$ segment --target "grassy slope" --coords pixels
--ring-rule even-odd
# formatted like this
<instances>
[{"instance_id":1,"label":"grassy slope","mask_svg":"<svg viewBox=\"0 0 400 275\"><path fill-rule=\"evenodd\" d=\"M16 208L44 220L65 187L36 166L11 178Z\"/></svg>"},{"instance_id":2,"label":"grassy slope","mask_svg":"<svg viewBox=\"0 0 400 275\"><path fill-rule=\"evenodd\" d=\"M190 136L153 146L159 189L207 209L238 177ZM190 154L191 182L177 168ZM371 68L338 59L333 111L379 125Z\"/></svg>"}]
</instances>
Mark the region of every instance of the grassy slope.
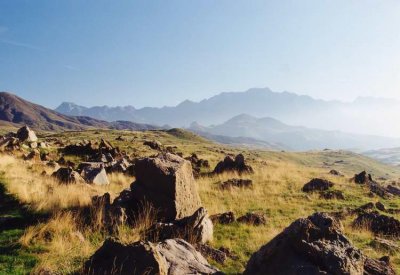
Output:
<instances>
[{"instance_id":1,"label":"grassy slope","mask_svg":"<svg viewBox=\"0 0 400 275\"><path fill-rule=\"evenodd\" d=\"M232 249L239 257L238 261L229 260L223 265L217 266L226 273L237 273L243 271L245 264L252 253L258 249L261 245L267 242L297 218L306 216L316 211L335 211L346 208L354 208L371 201L382 201L387 207L400 208L400 200L396 198L389 201L368 197L368 190L349 182L349 178L355 173L366 169L376 177L384 177L390 180L398 180L400 172L397 168L388 166L359 155L343 151L308 152L302 153L280 152L272 152L234 148L209 142L201 138L179 131L168 132L160 131L135 132L123 131L104 131L69 132L47 135L72 143L86 139L98 141L102 138L106 138L115 145L135 156L148 156L153 155L157 152L143 145L144 140L158 140L166 146L177 146L177 151L187 156L192 153L209 160L212 167L227 154L236 154L242 151L257 173L244 177L253 179L254 188L246 190L221 191L218 187L219 182L238 175L226 175L200 178L197 182L202 201L211 214L227 211L234 211L238 216L250 211L260 211L266 214L268 218L267 226L254 227L240 224L224 225L215 226L213 246L217 247L224 246ZM300 191L302 186L313 177L323 177L331 180L336 183L335 189L342 190L347 198L343 201L329 201L320 199L317 195L306 195ZM370 256L377 257L383 255L385 251L374 251L369 243L374 236L365 231L357 231L352 229L349 224L354 217L349 217L345 222L345 231L354 244ZM335 177L328 174L330 169L336 169L343 173L345 177ZM400 272L400 255L392 255L396 269ZM122 136L126 141L116 141L117 136ZM50 147L49 151L56 151Z\"/></svg>"}]
</instances>

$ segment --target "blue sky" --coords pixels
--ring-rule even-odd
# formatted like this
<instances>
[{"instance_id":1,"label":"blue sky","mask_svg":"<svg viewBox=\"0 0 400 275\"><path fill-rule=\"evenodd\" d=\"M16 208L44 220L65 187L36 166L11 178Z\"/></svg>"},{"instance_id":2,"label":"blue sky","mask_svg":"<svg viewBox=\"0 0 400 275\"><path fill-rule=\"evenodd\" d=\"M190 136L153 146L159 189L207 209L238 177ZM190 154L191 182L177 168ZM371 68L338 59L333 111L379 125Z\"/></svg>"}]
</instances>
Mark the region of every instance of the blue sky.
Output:
<instances>
[{"instance_id":1,"label":"blue sky","mask_svg":"<svg viewBox=\"0 0 400 275\"><path fill-rule=\"evenodd\" d=\"M78 1L74 0L54 1L36 1L2 0L0 4L0 90L11 91L25 98L49 107L55 107L64 100L88 106L97 105L118 105L151 106L174 105L185 99L200 100L224 91L241 91L253 87L269 87L275 91L289 91L325 99L351 100L359 96L372 96L400 98L400 15L400 1L390 0L359 0L245 1L225 0L137 1Z\"/></svg>"}]
</instances>

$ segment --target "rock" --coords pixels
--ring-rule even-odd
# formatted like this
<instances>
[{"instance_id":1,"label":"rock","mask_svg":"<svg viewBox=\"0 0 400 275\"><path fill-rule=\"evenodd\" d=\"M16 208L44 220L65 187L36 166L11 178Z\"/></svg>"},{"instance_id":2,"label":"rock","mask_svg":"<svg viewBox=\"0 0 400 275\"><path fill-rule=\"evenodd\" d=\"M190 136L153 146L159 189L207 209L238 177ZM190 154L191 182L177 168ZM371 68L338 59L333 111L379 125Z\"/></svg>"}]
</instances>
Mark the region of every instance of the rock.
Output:
<instances>
[{"instance_id":1,"label":"rock","mask_svg":"<svg viewBox=\"0 0 400 275\"><path fill-rule=\"evenodd\" d=\"M109 167L106 169L108 173L125 173L127 169L130 165L130 163L124 158L122 158L114 163Z\"/></svg>"},{"instance_id":2,"label":"rock","mask_svg":"<svg viewBox=\"0 0 400 275\"><path fill-rule=\"evenodd\" d=\"M380 258L382 259L377 260L370 258L366 258L364 265L364 274L367 275L395 275L396 273L390 264L389 259L390 258L384 257Z\"/></svg>"},{"instance_id":3,"label":"rock","mask_svg":"<svg viewBox=\"0 0 400 275\"><path fill-rule=\"evenodd\" d=\"M376 202L375 205L376 208L381 211L384 212L386 211L386 208L384 204L380 202Z\"/></svg>"},{"instance_id":4,"label":"rock","mask_svg":"<svg viewBox=\"0 0 400 275\"><path fill-rule=\"evenodd\" d=\"M385 236L389 236L395 238L400 238L400 221L392 217L387 216L379 214L379 213L375 211L373 212L366 212L361 214L354 220L353 225L354 227L367 229L377 235Z\"/></svg>"},{"instance_id":5,"label":"rock","mask_svg":"<svg viewBox=\"0 0 400 275\"><path fill-rule=\"evenodd\" d=\"M386 188L375 182L369 182L368 184L371 192L377 195L382 198L387 199L391 198L394 196L389 192L388 192Z\"/></svg>"},{"instance_id":6,"label":"rock","mask_svg":"<svg viewBox=\"0 0 400 275\"><path fill-rule=\"evenodd\" d=\"M332 199L340 200L344 200L345 198L343 192L338 190L327 190L329 191L321 192L320 194L320 198L331 200Z\"/></svg>"},{"instance_id":7,"label":"rock","mask_svg":"<svg viewBox=\"0 0 400 275\"><path fill-rule=\"evenodd\" d=\"M199 208L193 215L185 218L168 223L157 223L149 229L148 234L147 234L150 239L159 241L160 240L175 238L181 238L186 240L192 243L205 243L213 239L213 226L212 222L208 216L207 212L205 208Z\"/></svg>"},{"instance_id":8,"label":"rock","mask_svg":"<svg viewBox=\"0 0 400 275\"><path fill-rule=\"evenodd\" d=\"M325 191L334 186L334 183L331 182L327 180L316 178L314 179L313 179L309 182L303 186L302 191L305 192L324 191Z\"/></svg>"},{"instance_id":9,"label":"rock","mask_svg":"<svg viewBox=\"0 0 400 275\"><path fill-rule=\"evenodd\" d=\"M242 216L237 219L237 222L242 223L244 223L257 226L264 225L266 224L266 218L264 214L260 213L248 213L243 216Z\"/></svg>"},{"instance_id":10,"label":"rock","mask_svg":"<svg viewBox=\"0 0 400 275\"><path fill-rule=\"evenodd\" d=\"M229 179L221 184L221 189L231 189L232 187L243 188L249 188L253 186L253 184L252 180L248 179Z\"/></svg>"},{"instance_id":11,"label":"rock","mask_svg":"<svg viewBox=\"0 0 400 275\"><path fill-rule=\"evenodd\" d=\"M118 227L126 223L127 217L125 211L122 207L111 205L110 194L106 193L102 196L96 196L92 197L92 210L93 214L97 217L96 221L100 223L103 229L105 229L111 233L114 233L118 231Z\"/></svg>"},{"instance_id":12,"label":"rock","mask_svg":"<svg viewBox=\"0 0 400 275\"><path fill-rule=\"evenodd\" d=\"M371 175L366 173L366 171L362 171L361 173L355 175L354 178L354 182L358 184L366 184L373 181Z\"/></svg>"},{"instance_id":13,"label":"rock","mask_svg":"<svg viewBox=\"0 0 400 275\"><path fill-rule=\"evenodd\" d=\"M214 248L206 244L197 244L196 247L197 251L198 251L205 257L210 258L216 262L222 264L226 261L227 257L227 254L224 252L220 250Z\"/></svg>"},{"instance_id":14,"label":"rock","mask_svg":"<svg viewBox=\"0 0 400 275\"><path fill-rule=\"evenodd\" d=\"M32 150L29 154L23 156L24 160L35 160L39 161L40 159L40 152L37 150L36 149Z\"/></svg>"},{"instance_id":15,"label":"rock","mask_svg":"<svg viewBox=\"0 0 400 275\"><path fill-rule=\"evenodd\" d=\"M63 149L64 154L69 155L92 155L96 154L98 150L93 146L91 142L82 142L80 143L68 145Z\"/></svg>"},{"instance_id":16,"label":"rock","mask_svg":"<svg viewBox=\"0 0 400 275\"><path fill-rule=\"evenodd\" d=\"M36 142L31 142L29 145L30 148L34 149L38 148L38 143Z\"/></svg>"},{"instance_id":17,"label":"rock","mask_svg":"<svg viewBox=\"0 0 400 275\"><path fill-rule=\"evenodd\" d=\"M224 212L226 213L217 214L210 216L211 221L215 224L217 223L224 224L229 224L235 222L236 220L235 216L233 212Z\"/></svg>"},{"instance_id":18,"label":"rock","mask_svg":"<svg viewBox=\"0 0 400 275\"><path fill-rule=\"evenodd\" d=\"M217 269L209 265L205 258L191 245L183 240L179 239L172 239L157 243L145 242L141 241L128 245L124 245L114 240L108 239L104 243L84 265L84 274L129 274L168 275L195 274L221 274Z\"/></svg>"},{"instance_id":19,"label":"rock","mask_svg":"<svg viewBox=\"0 0 400 275\"><path fill-rule=\"evenodd\" d=\"M400 196L400 189L394 186L390 185L389 184L386 188L387 192L388 192L394 195L399 196Z\"/></svg>"},{"instance_id":20,"label":"rock","mask_svg":"<svg viewBox=\"0 0 400 275\"><path fill-rule=\"evenodd\" d=\"M331 170L330 170L329 174L336 176L344 176L338 171L333 169Z\"/></svg>"},{"instance_id":21,"label":"rock","mask_svg":"<svg viewBox=\"0 0 400 275\"><path fill-rule=\"evenodd\" d=\"M154 150L162 151L163 150L163 146L161 142L154 140L152 141L146 141L142 144L149 147Z\"/></svg>"},{"instance_id":22,"label":"rock","mask_svg":"<svg viewBox=\"0 0 400 275\"><path fill-rule=\"evenodd\" d=\"M99 185L107 185L109 184L109 180L105 171L103 163L81 163L78 168L79 171L81 171L80 173L84 180L88 183Z\"/></svg>"},{"instance_id":23,"label":"rock","mask_svg":"<svg viewBox=\"0 0 400 275\"><path fill-rule=\"evenodd\" d=\"M400 252L400 246L398 245L394 242L390 240L384 239L378 237L374 237L376 238L371 242L371 246L376 249L382 251L386 252L393 255Z\"/></svg>"},{"instance_id":24,"label":"rock","mask_svg":"<svg viewBox=\"0 0 400 275\"><path fill-rule=\"evenodd\" d=\"M193 170L194 175L197 176L198 176L203 168L209 168L209 162L206 160L198 158L197 154L193 153L192 154L190 157L184 158L187 160L191 162Z\"/></svg>"},{"instance_id":25,"label":"rock","mask_svg":"<svg viewBox=\"0 0 400 275\"><path fill-rule=\"evenodd\" d=\"M85 183L84 179L80 176L80 174L72 169L73 168L67 167L69 168L60 168L51 175L56 178L57 178L60 182L68 184L73 183Z\"/></svg>"},{"instance_id":26,"label":"rock","mask_svg":"<svg viewBox=\"0 0 400 275\"><path fill-rule=\"evenodd\" d=\"M0 140L0 148L2 151L5 150L12 151L20 149L21 144L19 139L11 136L12 137L7 137Z\"/></svg>"},{"instance_id":27,"label":"rock","mask_svg":"<svg viewBox=\"0 0 400 275\"><path fill-rule=\"evenodd\" d=\"M17 138L22 142L36 142L38 139L34 131L29 128L28 126L24 126L18 130L16 134L16 138Z\"/></svg>"},{"instance_id":28,"label":"rock","mask_svg":"<svg viewBox=\"0 0 400 275\"><path fill-rule=\"evenodd\" d=\"M342 233L342 227L340 223L326 214L322 213L316 213L306 218L298 219L281 233L255 253L251 257L247 264L244 274L249 275L288 274L363 274L364 268L364 256L361 251L353 247L350 242Z\"/></svg>"},{"instance_id":29,"label":"rock","mask_svg":"<svg viewBox=\"0 0 400 275\"><path fill-rule=\"evenodd\" d=\"M131 207L136 208L144 202L150 203L158 212L158 220L163 221L172 221L190 216L202 206L193 177L191 163L178 156L168 153L152 158L145 158L137 161L135 165L135 170L136 180L131 186L133 202Z\"/></svg>"},{"instance_id":30,"label":"rock","mask_svg":"<svg viewBox=\"0 0 400 275\"><path fill-rule=\"evenodd\" d=\"M253 170L251 166L246 165L244 157L242 154L238 154L234 160L232 157L228 156L222 161L218 163L214 169L213 173L220 174L226 172L238 172L239 174L246 173L253 173Z\"/></svg>"},{"instance_id":31,"label":"rock","mask_svg":"<svg viewBox=\"0 0 400 275\"><path fill-rule=\"evenodd\" d=\"M57 162L53 161L48 161L46 164L46 166L53 168L53 171L58 171L56 170L60 169L60 166Z\"/></svg>"}]
</instances>

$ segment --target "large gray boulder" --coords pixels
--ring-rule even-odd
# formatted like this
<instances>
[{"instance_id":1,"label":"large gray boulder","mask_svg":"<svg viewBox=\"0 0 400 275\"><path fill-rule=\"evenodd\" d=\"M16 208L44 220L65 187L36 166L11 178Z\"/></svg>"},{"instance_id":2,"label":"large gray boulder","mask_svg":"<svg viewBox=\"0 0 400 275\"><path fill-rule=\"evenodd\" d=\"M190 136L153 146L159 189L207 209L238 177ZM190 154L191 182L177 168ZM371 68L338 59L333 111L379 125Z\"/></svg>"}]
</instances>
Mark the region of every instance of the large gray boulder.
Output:
<instances>
[{"instance_id":1,"label":"large gray boulder","mask_svg":"<svg viewBox=\"0 0 400 275\"><path fill-rule=\"evenodd\" d=\"M124 245L114 240L110 239L105 241L102 247L98 249L95 253L84 265L84 274L129 274L168 275L197 274L221 274L217 269L208 264L207 260L191 245L185 241L180 239L171 239L158 243L145 242L141 241L128 245Z\"/></svg>"},{"instance_id":2,"label":"large gray boulder","mask_svg":"<svg viewBox=\"0 0 400 275\"><path fill-rule=\"evenodd\" d=\"M202 206L198 193L192 171L191 163L176 155L165 153L153 158L146 158L136 161L135 168L136 180L131 186L131 196L134 204L150 203L158 212L158 220L165 221L174 221L191 215Z\"/></svg>"},{"instance_id":3,"label":"large gray boulder","mask_svg":"<svg viewBox=\"0 0 400 275\"><path fill-rule=\"evenodd\" d=\"M342 234L342 227L340 223L326 214L322 213L316 213L306 218L298 219L282 232L267 244L263 246L260 250L253 254L248 263L244 274L261 274L265 275L272 274L362 274L366 271L371 272L374 270L388 270L388 274L392 274L393 270L387 263L370 259L363 255L361 251L354 247L346 237ZM365 273L368 274L378 274L376 273Z\"/></svg>"}]
</instances>

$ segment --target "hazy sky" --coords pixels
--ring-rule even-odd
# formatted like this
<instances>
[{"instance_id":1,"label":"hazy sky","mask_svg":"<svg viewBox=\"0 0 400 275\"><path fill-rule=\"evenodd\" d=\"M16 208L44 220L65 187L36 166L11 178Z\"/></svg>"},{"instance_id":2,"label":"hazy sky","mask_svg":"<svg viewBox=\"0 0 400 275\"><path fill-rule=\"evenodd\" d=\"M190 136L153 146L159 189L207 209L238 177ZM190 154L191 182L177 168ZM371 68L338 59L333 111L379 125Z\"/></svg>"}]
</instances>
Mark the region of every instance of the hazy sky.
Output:
<instances>
[{"instance_id":1,"label":"hazy sky","mask_svg":"<svg viewBox=\"0 0 400 275\"><path fill-rule=\"evenodd\" d=\"M185 99L199 100L223 91L239 91L254 87L269 87L275 91L289 91L301 94L307 94L318 98L351 100L358 96L400 97L400 0L372 0L256 1L215 0L147 1L109 1L93 0L35 1L1 0L0 5L0 90L12 91L25 98L50 107L55 107L63 101L71 101L84 105L119 105L150 106L173 105Z\"/></svg>"}]
</instances>

